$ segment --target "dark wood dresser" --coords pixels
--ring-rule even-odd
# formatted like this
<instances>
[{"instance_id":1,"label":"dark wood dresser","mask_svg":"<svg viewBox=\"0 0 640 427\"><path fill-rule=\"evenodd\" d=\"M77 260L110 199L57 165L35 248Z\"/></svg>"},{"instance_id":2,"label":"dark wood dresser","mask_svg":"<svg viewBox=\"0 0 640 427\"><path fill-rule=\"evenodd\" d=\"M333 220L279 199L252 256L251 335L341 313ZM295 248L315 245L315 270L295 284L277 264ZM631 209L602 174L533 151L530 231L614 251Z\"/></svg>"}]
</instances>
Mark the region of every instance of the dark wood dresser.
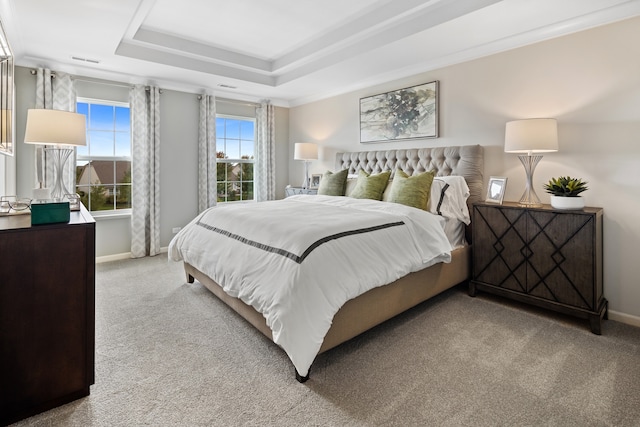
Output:
<instances>
[{"instance_id":1,"label":"dark wood dresser","mask_svg":"<svg viewBox=\"0 0 640 427\"><path fill-rule=\"evenodd\" d=\"M473 206L473 258L472 279L469 286L469 294L473 296L480 290L504 296L516 300L589 320L592 333L601 334L601 319L606 318L607 302L603 295L603 271L602 226L603 210L599 208L585 208L581 210L556 210L547 205L539 208L525 208L511 202L507 202L502 205L478 203Z\"/></svg>"},{"instance_id":2,"label":"dark wood dresser","mask_svg":"<svg viewBox=\"0 0 640 427\"><path fill-rule=\"evenodd\" d=\"M95 318L95 221L85 208L71 213L70 223L31 226L30 215L13 215L0 217L0 425L5 425L88 395L94 380Z\"/></svg>"}]
</instances>

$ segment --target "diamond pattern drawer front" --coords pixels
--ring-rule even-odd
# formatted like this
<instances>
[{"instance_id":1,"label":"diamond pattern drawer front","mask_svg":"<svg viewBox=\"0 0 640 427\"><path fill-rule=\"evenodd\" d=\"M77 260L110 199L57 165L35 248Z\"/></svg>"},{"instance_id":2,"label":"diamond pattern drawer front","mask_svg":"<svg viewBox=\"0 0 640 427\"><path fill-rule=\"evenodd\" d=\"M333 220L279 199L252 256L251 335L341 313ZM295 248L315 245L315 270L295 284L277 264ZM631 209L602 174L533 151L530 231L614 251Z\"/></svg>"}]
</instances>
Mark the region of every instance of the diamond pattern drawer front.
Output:
<instances>
[{"instance_id":1,"label":"diamond pattern drawer front","mask_svg":"<svg viewBox=\"0 0 640 427\"><path fill-rule=\"evenodd\" d=\"M599 208L587 208L576 211L555 210L547 206L539 208L523 208L514 203L498 205L480 203L473 206L473 274L469 292L472 296L480 289L543 307L589 319L594 333L600 333L600 320L606 313L607 303L603 296L602 271L602 220L603 210Z\"/></svg>"}]
</instances>

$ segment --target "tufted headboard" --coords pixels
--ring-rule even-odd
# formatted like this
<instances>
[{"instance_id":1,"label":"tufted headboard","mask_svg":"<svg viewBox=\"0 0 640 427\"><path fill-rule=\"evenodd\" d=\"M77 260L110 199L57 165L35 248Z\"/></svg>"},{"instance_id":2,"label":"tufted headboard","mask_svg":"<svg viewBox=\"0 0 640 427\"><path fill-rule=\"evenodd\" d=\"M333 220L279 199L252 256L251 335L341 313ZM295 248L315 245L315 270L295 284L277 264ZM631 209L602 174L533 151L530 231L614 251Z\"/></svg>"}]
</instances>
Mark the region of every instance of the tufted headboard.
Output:
<instances>
[{"instance_id":1,"label":"tufted headboard","mask_svg":"<svg viewBox=\"0 0 640 427\"><path fill-rule=\"evenodd\" d=\"M337 153L336 158L335 170L349 169L349 174L354 174L361 169L368 173L377 173L388 170L394 173L396 168L400 168L409 175L434 170L436 171L436 176L443 176L454 175L463 176L467 182L470 191L469 204L483 200L482 194L483 190L483 147L479 145L439 147L414 149L405 149L342 153Z\"/></svg>"}]
</instances>

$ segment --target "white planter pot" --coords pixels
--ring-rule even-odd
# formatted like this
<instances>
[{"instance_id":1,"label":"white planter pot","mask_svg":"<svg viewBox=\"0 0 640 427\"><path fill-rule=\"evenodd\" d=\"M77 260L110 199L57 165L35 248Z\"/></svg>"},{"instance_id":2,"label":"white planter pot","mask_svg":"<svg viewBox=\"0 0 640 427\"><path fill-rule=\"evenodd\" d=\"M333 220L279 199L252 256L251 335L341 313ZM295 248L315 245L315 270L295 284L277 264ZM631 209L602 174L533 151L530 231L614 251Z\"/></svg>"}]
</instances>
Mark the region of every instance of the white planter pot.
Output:
<instances>
[{"instance_id":1,"label":"white planter pot","mask_svg":"<svg viewBox=\"0 0 640 427\"><path fill-rule=\"evenodd\" d=\"M584 200L581 196L575 197L567 197L555 196L551 195L551 206L556 209L572 210L573 209L580 209L584 208Z\"/></svg>"}]
</instances>

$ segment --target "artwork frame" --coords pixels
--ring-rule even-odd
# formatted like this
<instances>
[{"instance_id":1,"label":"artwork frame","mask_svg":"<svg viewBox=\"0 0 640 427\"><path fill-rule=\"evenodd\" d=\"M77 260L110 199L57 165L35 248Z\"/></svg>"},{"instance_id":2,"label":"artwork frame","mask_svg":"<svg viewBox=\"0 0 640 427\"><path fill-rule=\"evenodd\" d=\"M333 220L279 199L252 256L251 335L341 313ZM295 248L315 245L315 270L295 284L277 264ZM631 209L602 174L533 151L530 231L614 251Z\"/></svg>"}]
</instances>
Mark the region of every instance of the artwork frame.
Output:
<instances>
[{"instance_id":1,"label":"artwork frame","mask_svg":"<svg viewBox=\"0 0 640 427\"><path fill-rule=\"evenodd\" d=\"M487 193L486 197L485 202L489 203L502 204L506 188L507 182L507 177L503 177L491 176L488 183L487 189Z\"/></svg>"},{"instance_id":2,"label":"artwork frame","mask_svg":"<svg viewBox=\"0 0 640 427\"><path fill-rule=\"evenodd\" d=\"M366 97L360 99L360 143L366 143L387 142L391 141L413 139L429 139L438 137L439 107L439 80Z\"/></svg>"},{"instance_id":3,"label":"artwork frame","mask_svg":"<svg viewBox=\"0 0 640 427\"><path fill-rule=\"evenodd\" d=\"M322 174L312 174L310 179L310 183L309 188L312 189L317 189L319 186L322 176Z\"/></svg>"}]
</instances>

